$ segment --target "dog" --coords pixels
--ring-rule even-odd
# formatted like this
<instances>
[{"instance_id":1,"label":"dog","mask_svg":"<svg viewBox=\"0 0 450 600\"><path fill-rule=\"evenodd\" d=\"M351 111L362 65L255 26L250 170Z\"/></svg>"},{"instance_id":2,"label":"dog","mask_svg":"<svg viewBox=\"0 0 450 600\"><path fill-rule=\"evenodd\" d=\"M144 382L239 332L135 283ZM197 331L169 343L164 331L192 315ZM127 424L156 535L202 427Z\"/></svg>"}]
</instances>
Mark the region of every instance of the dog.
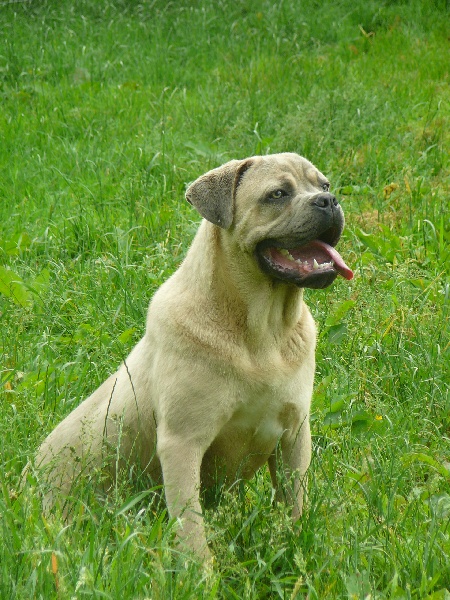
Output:
<instances>
[{"instance_id":1,"label":"dog","mask_svg":"<svg viewBox=\"0 0 450 600\"><path fill-rule=\"evenodd\" d=\"M305 478L312 454L309 416L315 366L316 327L303 298L303 288L326 288L339 274L349 281L354 275L335 249L344 227L344 215L326 177L308 160L290 152L231 161L202 175L187 188L186 199L204 218L181 266L155 293L148 310L146 332L119 369L57 426L39 448L36 463L43 472L49 489L43 501L47 510L61 499L70 496L71 486L81 475L106 467L112 482L124 466L137 464L163 485L169 514L179 520L178 539L202 561L210 558L202 517L200 489L209 489L219 480L230 485L239 479L250 479L263 464L267 463L277 499L287 501L292 508L292 519L298 519L302 511ZM284 489L279 483L280 470L283 480L293 482ZM277 469L277 454L281 454L282 469ZM114 455L105 461L108 448Z\"/></svg>"}]
</instances>

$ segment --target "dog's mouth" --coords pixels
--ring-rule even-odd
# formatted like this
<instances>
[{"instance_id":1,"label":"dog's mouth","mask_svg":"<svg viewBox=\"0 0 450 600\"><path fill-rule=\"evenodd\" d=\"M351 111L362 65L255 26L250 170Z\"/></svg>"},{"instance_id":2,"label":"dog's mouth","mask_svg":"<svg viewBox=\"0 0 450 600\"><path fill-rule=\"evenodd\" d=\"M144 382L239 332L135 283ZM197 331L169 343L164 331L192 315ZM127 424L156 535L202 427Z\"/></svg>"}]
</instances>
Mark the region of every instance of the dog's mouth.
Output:
<instances>
[{"instance_id":1,"label":"dog's mouth","mask_svg":"<svg viewBox=\"0 0 450 600\"><path fill-rule=\"evenodd\" d=\"M326 242L319 239L315 239L301 246L288 248L283 247L275 242L266 241L258 245L256 252L259 263L263 271L277 279L293 283L299 287L324 288L331 284L339 274L347 280L353 279L353 272L345 263L338 251L332 246Z\"/></svg>"}]
</instances>

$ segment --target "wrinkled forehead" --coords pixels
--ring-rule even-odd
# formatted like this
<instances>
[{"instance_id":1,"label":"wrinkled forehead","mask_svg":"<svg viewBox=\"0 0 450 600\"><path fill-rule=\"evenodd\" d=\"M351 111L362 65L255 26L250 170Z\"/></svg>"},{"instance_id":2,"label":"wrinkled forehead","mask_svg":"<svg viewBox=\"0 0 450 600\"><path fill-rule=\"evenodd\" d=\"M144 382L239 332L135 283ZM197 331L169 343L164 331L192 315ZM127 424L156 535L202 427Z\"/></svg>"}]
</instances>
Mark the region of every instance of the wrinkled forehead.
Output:
<instances>
[{"instance_id":1,"label":"wrinkled forehead","mask_svg":"<svg viewBox=\"0 0 450 600\"><path fill-rule=\"evenodd\" d=\"M280 154L254 157L252 165L245 173L239 187L255 186L259 183L265 187L269 182L275 184L281 184L285 181L295 187L317 187L322 185L328 181L326 177L308 160L296 154L290 153L284 153Z\"/></svg>"}]
</instances>

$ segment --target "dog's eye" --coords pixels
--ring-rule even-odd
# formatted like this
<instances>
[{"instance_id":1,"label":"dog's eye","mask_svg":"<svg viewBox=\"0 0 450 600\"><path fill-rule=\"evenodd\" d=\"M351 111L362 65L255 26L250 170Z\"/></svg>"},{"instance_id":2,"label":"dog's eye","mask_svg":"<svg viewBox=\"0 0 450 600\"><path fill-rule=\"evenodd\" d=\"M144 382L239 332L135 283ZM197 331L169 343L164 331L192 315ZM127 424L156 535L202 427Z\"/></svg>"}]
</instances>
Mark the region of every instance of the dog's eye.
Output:
<instances>
[{"instance_id":1,"label":"dog's eye","mask_svg":"<svg viewBox=\"0 0 450 600\"><path fill-rule=\"evenodd\" d=\"M329 183L326 183L322 184L322 190L326 192L328 192L330 188L330 184Z\"/></svg>"},{"instance_id":2,"label":"dog's eye","mask_svg":"<svg viewBox=\"0 0 450 600\"><path fill-rule=\"evenodd\" d=\"M284 190L280 189L277 189L270 193L268 197L269 199L278 200L286 196L287 195Z\"/></svg>"}]
</instances>

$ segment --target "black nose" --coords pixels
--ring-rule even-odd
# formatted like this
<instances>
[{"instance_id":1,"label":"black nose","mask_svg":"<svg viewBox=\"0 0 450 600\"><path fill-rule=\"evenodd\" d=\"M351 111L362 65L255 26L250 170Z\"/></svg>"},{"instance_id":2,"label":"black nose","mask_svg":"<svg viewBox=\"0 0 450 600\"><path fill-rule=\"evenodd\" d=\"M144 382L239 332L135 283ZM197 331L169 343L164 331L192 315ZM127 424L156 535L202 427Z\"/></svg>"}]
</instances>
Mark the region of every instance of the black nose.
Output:
<instances>
[{"instance_id":1,"label":"black nose","mask_svg":"<svg viewBox=\"0 0 450 600\"><path fill-rule=\"evenodd\" d=\"M339 203L336 197L329 193L323 193L313 198L312 203L316 206L320 208L328 209L330 208L337 207Z\"/></svg>"}]
</instances>

